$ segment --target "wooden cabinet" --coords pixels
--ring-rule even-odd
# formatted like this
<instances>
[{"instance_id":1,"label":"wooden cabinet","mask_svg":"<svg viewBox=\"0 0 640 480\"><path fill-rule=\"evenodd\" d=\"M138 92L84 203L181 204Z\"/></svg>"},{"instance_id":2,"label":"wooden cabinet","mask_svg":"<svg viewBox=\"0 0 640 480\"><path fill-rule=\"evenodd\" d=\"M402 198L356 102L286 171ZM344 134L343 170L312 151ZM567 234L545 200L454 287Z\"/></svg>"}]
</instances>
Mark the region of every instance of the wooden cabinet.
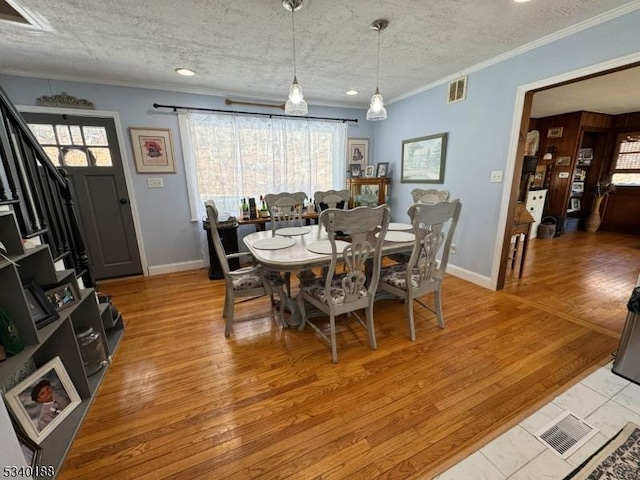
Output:
<instances>
[{"instance_id":1,"label":"wooden cabinet","mask_svg":"<svg viewBox=\"0 0 640 480\"><path fill-rule=\"evenodd\" d=\"M360 206L370 206L374 207L380 205L388 203L389 197L390 177L380 177L376 178L347 178L347 188L351 193L349 208L354 208Z\"/></svg>"},{"instance_id":2,"label":"wooden cabinet","mask_svg":"<svg viewBox=\"0 0 640 480\"><path fill-rule=\"evenodd\" d=\"M59 357L82 401L40 444L41 454L39 466L52 466L57 474L67 452L105 374L108 366L91 375L87 373L76 335L90 328L100 336L105 353L110 358L115 351L124 333L122 317L113 318L107 303L99 304L93 289L79 289L78 281L73 270L56 270L47 244L24 250L22 244L13 212L0 212L0 240L7 250L6 254L15 264L0 258L0 307L16 326L25 349L0 363L0 386L5 393L31 373L54 358ZM77 303L58 312L60 318L38 329L32 319L23 284L30 279L41 285L71 283L80 294ZM21 465L21 459L13 457L18 437L10 424L0 421L0 435L9 447L0 449L0 464L5 465Z\"/></svg>"}]
</instances>

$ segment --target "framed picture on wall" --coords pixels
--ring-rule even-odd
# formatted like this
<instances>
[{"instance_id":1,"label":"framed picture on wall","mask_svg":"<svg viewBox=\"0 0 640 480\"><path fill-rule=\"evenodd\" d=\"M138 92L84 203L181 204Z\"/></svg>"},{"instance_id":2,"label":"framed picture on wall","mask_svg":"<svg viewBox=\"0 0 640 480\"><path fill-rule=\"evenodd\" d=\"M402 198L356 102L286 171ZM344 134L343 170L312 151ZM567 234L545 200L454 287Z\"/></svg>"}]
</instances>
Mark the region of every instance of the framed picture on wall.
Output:
<instances>
[{"instance_id":1,"label":"framed picture on wall","mask_svg":"<svg viewBox=\"0 0 640 480\"><path fill-rule=\"evenodd\" d=\"M349 138L347 142L347 163L352 164L359 164L363 166L368 165L368 161L369 139L365 138Z\"/></svg>"},{"instance_id":2,"label":"framed picture on wall","mask_svg":"<svg viewBox=\"0 0 640 480\"><path fill-rule=\"evenodd\" d=\"M444 172L446 155L447 133L440 133L438 134L405 140L403 141L402 150L401 183L429 183L440 184L444 182Z\"/></svg>"},{"instance_id":3,"label":"framed picture on wall","mask_svg":"<svg viewBox=\"0 0 640 480\"><path fill-rule=\"evenodd\" d=\"M550 138L558 138L562 137L563 133L563 127L556 127L548 129L547 137Z\"/></svg>"},{"instance_id":4,"label":"framed picture on wall","mask_svg":"<svg viewBox=\"0 0 640 480\"><path fill-rule=\"evenodd\" d=\"M170 129L158 128L149 128L129 127L130 131L133 151L137 173L176 173L175 161L172 138Z\"/></svg>"}]
</instances>

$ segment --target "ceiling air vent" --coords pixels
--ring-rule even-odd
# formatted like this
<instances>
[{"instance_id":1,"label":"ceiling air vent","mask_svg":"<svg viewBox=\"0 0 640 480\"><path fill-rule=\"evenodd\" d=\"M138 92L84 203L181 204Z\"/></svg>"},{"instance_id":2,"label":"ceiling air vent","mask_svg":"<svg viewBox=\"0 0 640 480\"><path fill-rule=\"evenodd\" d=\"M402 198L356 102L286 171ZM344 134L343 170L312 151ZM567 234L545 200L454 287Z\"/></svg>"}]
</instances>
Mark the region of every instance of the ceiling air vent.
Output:
<instances>
[{"instance_id":1,"label":"ceiling air vent","mask_svg":"<svg viewBox=\"0 0 640 480\"><path fill-rule=\"evenodd\" d=\"M567 411L537 431L535 435L541 442L561 457L565 460L599 431L569 411Z\"/></svg>"},{"instance_id":2,"label":"ceiling air vent","mask_svg":"<svg viewBox=\"0 0 640 480\"><path fill-rule=\"evenodd\" d=\"M453 103L464 100L466 96L467 76L449 83L448 96L448 103Z\"/></svg>"}]
</instances>

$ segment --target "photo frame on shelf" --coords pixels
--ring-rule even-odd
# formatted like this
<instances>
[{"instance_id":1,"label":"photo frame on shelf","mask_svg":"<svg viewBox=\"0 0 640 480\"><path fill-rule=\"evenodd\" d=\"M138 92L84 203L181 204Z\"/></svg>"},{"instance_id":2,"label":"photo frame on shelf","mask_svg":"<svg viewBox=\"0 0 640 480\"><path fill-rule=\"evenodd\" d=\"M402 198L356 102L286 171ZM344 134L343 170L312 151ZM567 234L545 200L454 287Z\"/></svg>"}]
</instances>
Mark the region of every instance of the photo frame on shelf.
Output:
<instances>
[{"instance_id":1,"label":"photo frame on shelf","mask_svg":"<svg viewBox=\"0 0 640 480\"><path fill-rule=\"evenodd\" d=\"M76 304L79 302L81 297L79 292L74 285L73 282L68 282L57 285L47 286L43 287L44 293L47 299L53 306L56 311L60 311Z\"/></svg>"},{"instance_id":2,"label":"photo frame on shelf","mask_svg":"<svg viewBox=\"0 0 640 480\"><path fill-rule=\"evenodd\" d=\"M169 128L153 128L129 127L131 137L136 169L137 173L176 173L175 159L171 131Z\"/></svg>"},{"instance_id":3,"label":"photo frame on shelf","mask_svg":"<svg viewBox=\"0 0 640 480\"><path fill-rule=\"evenodd\" d=\"M16 436L21 449L25 459L26 464L31 468L35 468L39 463L42 451L38 444L25 435L18 429L16 429Z\"/></svg>"},{"instance_id":4,"label":"photo frame on shelf","mask_svg":"<svg viewBox=\"0 0 640 480\"><path fill-rule=\"evenodd\" d=\"M365 172L364 174L365 178L371 178L375 177L375 169L376 169L374 165L366 165L365 168Z\"/></svg>"},{"instance_id":5,"label":"photo frame on shelf","mask_svg":"<svg viewBox=\"0 0 640 480\"><path fill-rule=\"evenodd\" d=\"M358 163L351 163L350 166L350 176L353 178L357 178L361 176L362 171L361 169L362 165Z\"/></svg>"},{"instance_id":6,"label":"photo frame on shelf","mask_svg":"<svg viewBox=\"0 0 640 480\"><path fill-rule=\"evenodd\" d=\"M32 280L27 282L23 285L29 311L37 329L39 329L51 323L59 318L59 315L52 304L48 300L41 286L36 282Z\"/></svg>"},{"instance_id":7,"label":"photo frame on shelf","mask_svg":"<svg viewBox=\"0 0 640 480\"><path fill-rule=\"evenodd\" d=\"M389 162L379 162L377 163L376 172L376 177L387 177L388 175Z\"/></svg>"},{"instance_id":8,"label":"photo frame on shelf","mask_svg":"<svg viewBox=\"0 0 640 480\"><path fill-rule=\"evenodd\" d=\"M369 138L347 138L347 161L350 163L358 163L363 166L368 165L369 163Z\"/></svg>"},{"instance_id":9,"label":"photo frame on shelf","mask_svg":"<svg viewBox=\"0 0 640 480\"><path fill-rule=\"evenodd\" d=\"M573 182L572 185L572 192L581 193L585 192L584 191L584 182Z\"/></svg>"},{"instance_id":10,"label":"photo frame on shelf","mask_svg":"<svg viewBox=\"0 0 640 480\"><path fill-rule=\"evenodd\" d=\"M405 140L402 143L401 183L427 183L440 184L444 183L444 179L447 139L447 132L433 135Z\"/></svg>"},{"instance_id":11,"label":"photo frame on shelf","mask_svg":"<svg viewBox=\"0 0 640 480\"><path fill-rule=\"evenodd\" d=\"M570 209L573 211L577 211L581 210L581 200L578 198L571 198L570 201Z\"/></svg>"},{"instance_id":12,"label":"photo frame on shelf","mask_svg":"<svg viewBox=\"0 0 640 480\"><path fill-rule=\"evenodd\" d=\"M586 170L578 168L576 170L574 178L575 178L575 181L585 181L586 177Z\"/></svg>"},{"instance_id":13,"label":"photo frame on shelf","mask_svg":"<svg viewBox=\"0 0 640 480\"><path fill-rule=\"evenodd\" d=\"M563 133L563 127L556 127L552 128L549 128L547 134L547 138L558 138L562 137Z\"/></svg>"},{"instance_id":14,"label":"photo frame on shelf","mask_svg":"<svg viewBox=\"0 0 640 480\"><path fill-rule=\"evenodd\" d=\"M579 150L578 159L578 165L587 166L591 165L591 163L593 159L593 149L589 148L582 148Z\"/></svg>"},{"instance_id":15,"label":"photo frame on shelf","mask_svg":"<svg viewBox=\"0 0 640 480\"><path fill-rule=\"evenodd\" d=\"M81 399L59 356L54 358L42 366L5 394L5 399L18 424L31 440L38 445L61 424L68 415L81 403Z\"/></svg>"}]
</instances>

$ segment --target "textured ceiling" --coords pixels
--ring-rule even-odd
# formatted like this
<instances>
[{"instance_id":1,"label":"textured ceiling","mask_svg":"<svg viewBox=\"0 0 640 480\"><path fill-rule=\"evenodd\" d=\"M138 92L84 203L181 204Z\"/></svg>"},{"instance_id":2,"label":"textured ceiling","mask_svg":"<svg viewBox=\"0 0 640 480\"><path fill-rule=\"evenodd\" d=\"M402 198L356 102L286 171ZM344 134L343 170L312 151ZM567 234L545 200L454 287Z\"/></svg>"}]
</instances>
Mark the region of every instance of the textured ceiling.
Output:
<instances>
[{"instance_id":1,"label":"textured ceiling","mask_svg":"<svg viewBox=\"0 0 640 480\"><path fill-rule=\"evenodd\" d=\"M6 0L34 20L41 28L6 22L0 22L0 73L219 94L239 99L285 100L293 75L291 33L291 13L283 8L280 0ZM303 7L295 13L297 62L297 77L310 104L366 106L375 88L377 36L368 26L376 18L387 18L391 24L381 35L380 89L387 103L499 55L632 2L625 0L533 0L525 4L505 0L305 0ZM195 77L180 77L173 72L176 67L188 67L198 72ZM360 95L353 97L344 95L348 89L358 90Z\"/></svg>"}]
</instances>

